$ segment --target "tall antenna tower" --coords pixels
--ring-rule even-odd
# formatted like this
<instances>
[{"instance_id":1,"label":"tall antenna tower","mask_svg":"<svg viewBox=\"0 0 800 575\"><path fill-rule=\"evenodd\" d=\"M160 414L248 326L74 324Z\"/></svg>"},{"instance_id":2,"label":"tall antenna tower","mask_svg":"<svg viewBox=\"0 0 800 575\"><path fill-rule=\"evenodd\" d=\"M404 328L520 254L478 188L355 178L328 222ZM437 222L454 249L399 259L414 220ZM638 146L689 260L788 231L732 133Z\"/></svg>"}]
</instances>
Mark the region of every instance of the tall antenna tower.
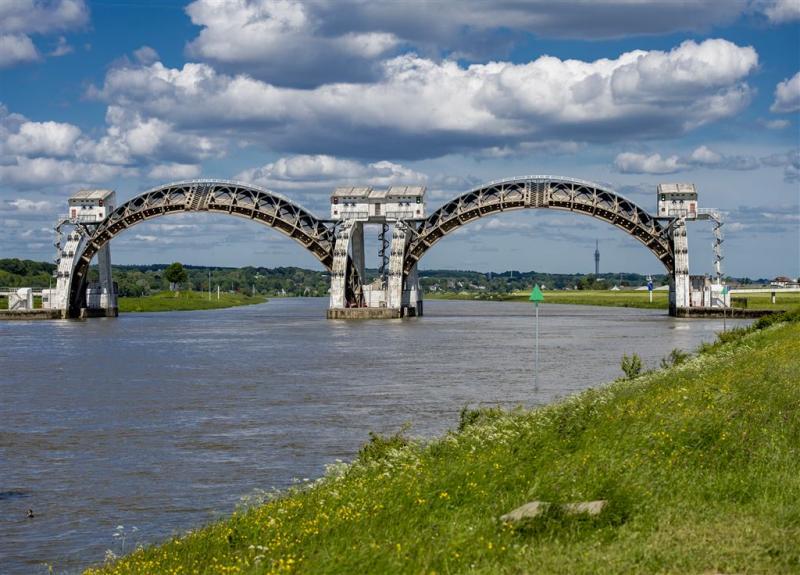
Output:
<instances>
[{"instance_id":1,"label":"tall antenna tower","mask_svg":"<svg viewBox=\"0 0 800 575\"><path fill-rule=\"evenodd\" d=\"M595 267L595 278L599 277L599 265L600 261L599 242L600 241L596 240L596 249L594 253Z\"/></svg>"}]
</instances>

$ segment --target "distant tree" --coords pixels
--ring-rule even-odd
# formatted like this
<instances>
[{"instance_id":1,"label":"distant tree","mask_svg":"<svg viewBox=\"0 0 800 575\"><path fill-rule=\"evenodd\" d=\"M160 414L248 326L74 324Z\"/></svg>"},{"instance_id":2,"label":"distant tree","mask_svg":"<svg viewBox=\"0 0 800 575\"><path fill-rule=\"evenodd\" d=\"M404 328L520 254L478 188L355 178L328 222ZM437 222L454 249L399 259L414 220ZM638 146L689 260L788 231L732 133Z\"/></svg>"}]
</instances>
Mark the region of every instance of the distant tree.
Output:
<instances>
[{"instance_id":1,"label":"distant tree","mask_svg":"<svg viewBox=\"0 0 800 575\"><path fill-rule=\"evenodd\" d=\"M165 279L170 282L170 290L174 291L183 283L187 281L188 275L182 264L178 262L174 262L165 269L164 274Z\"/></svg>"}]
</instances>

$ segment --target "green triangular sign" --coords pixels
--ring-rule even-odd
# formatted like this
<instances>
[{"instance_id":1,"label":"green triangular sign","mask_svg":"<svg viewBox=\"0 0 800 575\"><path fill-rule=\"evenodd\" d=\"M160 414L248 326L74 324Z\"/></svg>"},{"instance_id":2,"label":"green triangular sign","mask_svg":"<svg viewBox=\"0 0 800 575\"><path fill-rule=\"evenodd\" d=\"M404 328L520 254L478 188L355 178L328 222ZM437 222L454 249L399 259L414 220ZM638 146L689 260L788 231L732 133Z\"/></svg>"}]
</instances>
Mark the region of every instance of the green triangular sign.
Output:
<instances>
[{"instance_id":1,"label":"green triangular sign","mask_svg":"<svg viewBox=\"0 0 800 575\"><path fill-rule=\"evenodd\" d=\"M536 303L542 302L544 299L543 293L541 291L538 285L535 284L529 298L529 301Z\"/></svg>"}]
</instances>

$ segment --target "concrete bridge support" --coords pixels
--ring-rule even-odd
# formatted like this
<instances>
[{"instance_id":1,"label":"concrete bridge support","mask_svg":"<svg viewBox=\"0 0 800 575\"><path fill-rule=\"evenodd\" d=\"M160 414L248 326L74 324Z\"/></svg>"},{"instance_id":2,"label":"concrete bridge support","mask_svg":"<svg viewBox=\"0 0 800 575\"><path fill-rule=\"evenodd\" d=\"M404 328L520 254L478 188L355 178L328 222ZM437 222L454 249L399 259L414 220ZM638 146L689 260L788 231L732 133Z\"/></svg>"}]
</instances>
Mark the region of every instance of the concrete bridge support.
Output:
<instances>
[{"instance_id":1,"label":"concrete bridge support","mask_svg":"<svg viewBox=\"0 0 800 575\"><path fill-rule=\"evenodd\" d=\"M345 220L337 232L331 276L330 305L327 315L329 319L389 319L422 315L422 292L420 288L416 266L408 274L404 273L404 262L410 238L410 226L399 220L391 225L391 238L387 277L385 282L380 278L368 286L363 285L365 270L364 221Z\"/></svg>"},{"instance_id":2,"label":"concrete bridge support","mask_svg":"<svg viewBox=\"0 0 800 575\"><path fill-rule=\"evenodd\" d=\"M409 243L410 236L408 226L402 222L396 222L393 227L389 264L386 299L388 308L400 310L400 317L422 316L422 292L419 283L416 264L407 276L404 272L404 263Z\"/></svg>"},{"instance_id":3,"label":"concrete bridge support","mask_svg":"<svg viewBox=\"0 0 800 575\"><path fill-rule=\"evenodd\" d=\"M110 244L105 244L97 253L99 282L87 282L83 289L81 301L77 302L70 301L74 281L82 281L74 274L78 258L85 248L89 237L85 230L79 226L75 226L67 235L66 243L61 247L59 241L56 245L59 251L56 275L56 288L48 291L47 298L43 298L43 305L52 310L61 310L63 318L70 317L71 306L76 302L78 309L75 315L82 318L91 317L118 317L117 287L113 281L111 263Z\"/></svg>"},{"instance_id":4,"label":"concrete bridge support","mask_svg":"<svg viewBox=\"0 0 800 575\"><path fill-rule=\"evenodd\" d=\"M685 218L677 218L673 223L671 230L671 238L673 246L675 261L674 271L670 278L669 285L669 315L678 316L679 310L690 308L690 290L691 292L689 268L688 241Z\"/></svg>"},{"instance_id":5,"label":"concrete bridge support","mask_svg":"<svg viewBox=\"0 0 800 575\"><path fill-rule=\"evenodd\" d=\"M350 307L353 302L347 300L347 291L351 258L350 254L351 246L354 236L359 235L362 241L361 251L363 255L363 227L359 234L355 230L359 223L351 220L346 220L336 232L333 253L333 261L330 278L330 309L345 309Z\"/></svg>"},{"instance_id":6,"label":"concrete bridge support","mask_svg":"<svg viewBox=\"0 0 800 575\"><path fill-rule=\"evenodd\" d=\"M117 289L112 277L110 242L104 245L97 253L97 258L100 282L88 284L86 290L86 305L81 311L81 317L118 317Z\"/></svg>"}]
</instances>

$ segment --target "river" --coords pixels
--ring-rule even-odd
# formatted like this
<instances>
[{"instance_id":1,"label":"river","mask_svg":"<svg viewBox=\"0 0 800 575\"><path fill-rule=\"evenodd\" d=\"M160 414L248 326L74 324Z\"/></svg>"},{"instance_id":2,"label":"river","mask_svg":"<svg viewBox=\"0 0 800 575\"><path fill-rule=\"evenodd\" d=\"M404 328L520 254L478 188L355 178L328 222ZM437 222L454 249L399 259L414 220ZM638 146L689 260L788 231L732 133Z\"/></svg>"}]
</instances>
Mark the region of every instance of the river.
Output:
<instances>
[{"instance_id":1,"label":"river","mask_svg":"<svg viewBox=\"0 0 800 575\"><path fill-rule=\"evenodd\" d=\"M408 422L410 435L430 437L454 426L464 405L535 406L620 376L619 361L623 353L638 353L650 367L675 348L691 350L722 328L720 320L678 320L656 310L550 305L541 308L539 385L533 387L534 322L531 304L428 300L425 317L406 320L347 322L325 320L326 298L275 299L260 305L215 311L127 314L115 319L80 321L0 322L0 574L47 573L49 563L56 573L72 573L102 560L108 548L117 553L196 527L231 512L241 497L260 489L278 489L323 474L325 463L351 459L371 431L395 432Z\"/></svg>"}]
</instances>

